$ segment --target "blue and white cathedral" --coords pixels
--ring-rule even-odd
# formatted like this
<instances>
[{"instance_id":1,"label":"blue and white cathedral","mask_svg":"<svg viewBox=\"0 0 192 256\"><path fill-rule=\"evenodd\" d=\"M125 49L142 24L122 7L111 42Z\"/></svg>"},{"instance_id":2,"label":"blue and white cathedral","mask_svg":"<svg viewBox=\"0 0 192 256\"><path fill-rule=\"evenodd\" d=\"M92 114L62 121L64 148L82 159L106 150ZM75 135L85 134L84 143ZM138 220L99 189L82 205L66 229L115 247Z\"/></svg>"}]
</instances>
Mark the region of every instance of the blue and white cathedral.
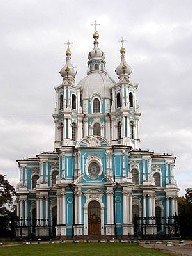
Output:
<instances>
[{"instance_id":1,"label":"blue and white cathedral","mask_svg":"<svg viewBox=\"0 0 192 256\"><path fill-rule=\"evenodd\" d=\"M108 238L133 236L135 232L134 221L135 216L148 220L144 231L149 235L166 232L165 225L157 225L154 218L147 218L156 216L163 219L178 213L177 200L178 189L173 172L176 157L168 154L157 154L148 150L142 150L140 145L139 126L140 112L137 100L137 93L138 85L129 80L132 72L125 58L126 51L122 44L120 51L120 64L116 69L117 81L115 81L106 73L104 52L99 48L99 35L96 30L93 35L93 48L88 55L88 75L76 84L75 78L76 73L71 62L71 51L68 44L66 52L66 62L60 73L62 80L61 84L56 87L56 105L53 116L55 127L54 151L41 153L32 158L17 160L20 172L20 181L17 187L17 214L21 220L17 230L17 236L27 237L31 235L44 238L52 236L63 239L78 238Z\"/></svg>"}]
</instances>

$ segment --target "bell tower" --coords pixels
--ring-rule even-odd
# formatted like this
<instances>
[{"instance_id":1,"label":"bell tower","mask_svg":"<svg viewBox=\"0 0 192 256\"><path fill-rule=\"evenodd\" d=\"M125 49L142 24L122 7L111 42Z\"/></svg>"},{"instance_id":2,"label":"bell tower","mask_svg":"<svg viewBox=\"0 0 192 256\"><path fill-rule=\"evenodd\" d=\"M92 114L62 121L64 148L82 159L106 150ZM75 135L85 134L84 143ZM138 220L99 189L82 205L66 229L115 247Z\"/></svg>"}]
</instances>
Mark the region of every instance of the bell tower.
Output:
<instances>
[{"instance_id":1,"label":"bell tower","mask_svg":"<svg viewBox=\"0 0 192 256\"><path fill-rule=\"evenodd\" d=\"M112 100L111 117L113 121L113 125L115 129L112 140L119 144L130 146L134 149L140 148L139 127L139 119L140 115L139 106L137 102L137 97L136 93L137 91L138 85L130 81L130 76L132 72L131 67L126 63L125 56L126 50L123 44L125 40L121 39L122 46L120 50L121 58L120 64L115 71L118 77L118 81L112 89Z\"/></svg>"},{"instance_id":2,"label":"bell tower","mask_svg":"<svg viewBox=\"0 0 192 256\"><path fill-rule=\"evenodd\" d=\"M55 126L55 138L54 147L55 149L60 148L63 146L74 146L78 138L78 134L81 135L82 128L80 126L79 132L77 132L79 126L78 119L78 114L82 112L82 109L80 103L80 91L75 85L75 80L76 72L71 62L71 51L69 47L71 43L69 41L66 43L68 46L66 52L66 62L63 68L59 72L64 81L61 84L55 88L56 92L56 105L55 110L53 115Z\"/></svg>"}]
</instances>

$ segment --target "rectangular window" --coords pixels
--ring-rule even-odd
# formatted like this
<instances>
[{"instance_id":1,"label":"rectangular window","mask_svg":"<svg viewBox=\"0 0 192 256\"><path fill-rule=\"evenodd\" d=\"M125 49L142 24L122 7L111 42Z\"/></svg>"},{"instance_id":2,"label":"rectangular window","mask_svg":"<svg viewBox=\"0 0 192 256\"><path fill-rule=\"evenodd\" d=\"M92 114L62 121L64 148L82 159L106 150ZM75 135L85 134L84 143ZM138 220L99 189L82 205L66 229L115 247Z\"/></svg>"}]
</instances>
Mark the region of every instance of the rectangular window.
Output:
<instances>
[{"instance_id":1,"label":"rectangular window","mask_svg":"<svg viewBox=\"0 0 192 256\"><path fill-rule=\"evenodd\" d=\"M66 139L68 139L68 119L66 119Z\"/></svg>"}]
</instances>

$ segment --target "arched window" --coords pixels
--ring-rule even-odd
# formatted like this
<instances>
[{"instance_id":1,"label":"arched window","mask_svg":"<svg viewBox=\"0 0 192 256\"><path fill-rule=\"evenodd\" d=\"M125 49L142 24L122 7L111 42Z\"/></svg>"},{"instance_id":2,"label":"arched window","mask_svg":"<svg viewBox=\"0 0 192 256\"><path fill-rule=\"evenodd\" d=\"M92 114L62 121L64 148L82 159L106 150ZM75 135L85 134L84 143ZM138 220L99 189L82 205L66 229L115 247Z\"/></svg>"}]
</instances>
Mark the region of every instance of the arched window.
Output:
<instances>
[{"instance_id":1,"label":"arched window","mask_svg":"<svg viewBox=\"0 0 192 256\"><path fill-rule=\"evenodd\" d=\"M61 123L60 129L61 141L63 141L63 123Z\"/></svg>"},{"instance_id":2,"label":"arched window","mask_svg":"<svg viewBox=\"0 0 192 256\"><path fill-rule=\"evenodd\" d=\"M135 185L139 185L139 171L137 169L133 169L132 172L132 181Z\"/></svg>"},{"instance_id":3,"label":"arched window","mask_svg":"<svg viewBox=\"0 0 192 256\"><path fill-rule=\"evenodd\" d=\"M64 109L63 108L63 95L61 93L60 98L60 104L59 107L60 105L60 110Z\"/></svg>"},{"instance_id":4,"label":"arched window","mask_svg":"<svg viewBox=\"0 0 192 256\"><path fill-rule=\"evenodd\" d=\"M100 111L100 102L98 98L95 98L93 101L93 113L99 113Z\"/></svg>"},{"instance_id":5,"label":"arched window","mask_svg":"<svg viewBox=\"0 0 192 256\"><path fill-rule=\"evenodd\" d=\"M72 140L75 141L76 141L76 123L73 122L72 125Z\"/></svg>"},{"instance_id":6,"label":"arched window","mask_svg":"<svg viewBox=\"0 0 192 256\"><path fill-rule=\"evenodd\" d=\"M133 139L134 139L134 123L132 120L130 123L130 138Z\"/></svg>"},{"instance_id":7,"label":"arched window","mask_svg":"<svg viewBox=\"0 0 192 256\"><path fill-rule=\"evenodd\" d=\"M130 107L133 107L133 95L131 91L129 94L129 99Z\"/></svg>"},{"instance_id":8,"label":"arched window","mask_svg":"<svg viewBox=\"0 0 192 256\"><path fill-rule=\"evenodd\" d=\"M160 184L160 174L156 172L153 176L155 184L155 186L159 186L158 187L162 184Z\"/></svg>"},{"instance_id":9,"label":"arched window","mask_svg":"<svg viewBox=\"0 0 192 256\"><path fill-rule=\"evenodd\" d=\"M80 93L80 105L82 108L82 93Z\"/></svg>"},{"instance_id":10,"label":"arched window","mask_svg":"<svg viewBox=\"0 0 192 256\"><path fill-rule=\"evenodd\" d=\"M118 140L122 139L121 138L121 122L119 120L118 125Z\"/></svg>"},{"instance_id":11,"label":"arched window","mask_svg":"<svg viewBox=\"0 0 192 256\"><path fill-rule=\"evenodd\" d=\"M95 135L100 136L101 134L100 124L99 123L95 123L93 126L93 135Z\"/></svg>"},{"instance_id":12,"label":"arched window","mask_svg":"<svg viewBox=\"0 0 192 256\"><path fill-rule=\"evenodd\" d=\"M76 98L75 94L72 94L72 109L76 109Z\"/></svg>"},{"instance_id":13,"label":"arched window","mask_svg":"<svg viewBox=\"0 0 192 256\"><path fill-rule=\"evenodd\" d=\"M52 186L56 184L56 176L60 173L56 170L55 169L52 173Z\"/></svg>"},{"instance_id":14,"label":"arched window","mask_svg":"<svg viewBox=\"0 0 192 256\"><path fill-rule=\"evenodd\" d=\"M95 70L99 70L99 65L97 64L95 64Z\"/></svg>"},{"instance_id":15,"label":"arched window","mask_svg":"<svg viewBox=\"0 0 192 256\"><path fill-rule=\"evenodd\" d=\"M121 97L120 93L117 93L116 100L117 98L117 108L121 107Z\"/></svg>"},{"instance_id":16,"label":"arched window","mask_svg":"<svg viewBox=\"0 0 192 256\"><path fill-rule=\"evenodd\" d=\"M32 178L32 189L36 188L37 181L39 178L39 176L37 175L33 175Z\"/></svg>"}]
</instances>

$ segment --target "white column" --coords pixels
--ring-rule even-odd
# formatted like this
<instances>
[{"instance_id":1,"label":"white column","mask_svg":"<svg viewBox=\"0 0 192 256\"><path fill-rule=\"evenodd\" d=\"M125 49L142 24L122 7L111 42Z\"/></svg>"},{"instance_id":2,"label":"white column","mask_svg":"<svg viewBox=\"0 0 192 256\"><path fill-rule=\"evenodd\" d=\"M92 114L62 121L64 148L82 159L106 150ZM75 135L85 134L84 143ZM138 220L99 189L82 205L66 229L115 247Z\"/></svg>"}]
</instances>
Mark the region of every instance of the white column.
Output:
<instances>
[{"instance_id":1,"label":"white column","mask_svg":"<svg viewBox=\"0 0 192 256\"><path fill-rule=\"evenodd\" d=\"M23 175L22 177L23 171L23 169L24 168L20 167L20 182L22 182L22 179Z\"/></svg>"},{"instance_id":2,"label":"white column","mask_svg":"<svg viewBox=\"0 0 192 256\"><path fill-rule=\"evenodd\" d=\"M169 211L169 198L166 198L166 215L167 221L168 223Z\"/></svg>"},{"instance_id":3,"label":"white column","mask_svg":"<svg viewBox=\"0 0 192 256\"><path fill-rule=\"evenodd\" d=\"M72 139L72 122L70 117L68 120L68 138L71 139Z\"/></svg>"},{"instance_id":4,"label":"white column","mask_svg":"<svg viewBox=\"0 0 192 256\"><path fill-rule=\"evenodd\" d=\"M88 119L86 118L84 118L84 137L88 136Z\"/></svg>"},{"instance_id":5,"label":"white column","mask_svg":"<svg viewBox=\"0 0 192 256\"><path fill-rule=\"evenodd\" d=\"M41 197L39 201L40 201L40 225L43 225L43 220L42 222L43 216L43 200Z\"/></svg>"},{"instance_id":6,"label":"white column","mask_svg":"<svg viewBox=\"0 0 192 256\"><path fill-rule=\"evenodd\" d=\"M63 190L62 205L62 224L66 224L66 195L64 190Z\"/></svg>"},{"instance_id":7,"label":"white column","mask_svg":"<svg viewBox=\"0 0 192 256\"><path fill-rule=\"evenodd\" d=\"M72 214L75 214L75 224L79 223L78 222L78 197L77 193L79 192L75 191L75 213Z\"/></svg>"},{"instance_id":8,"label":"white column","mask_svg":"<svg viewBox=\"0 0 192 256\"><path fill-rule=\"evenodd\" d=\"M123 152L122 155L123 169L123 177L126 177L126 173L125 160L125 152Z\"/></svg>"},{"instance_id":9,"label":"white column","mask_svg":"<svg viewBox=\"0 0 192 256\"><path fill-rule=\"evenodd\" d=\"M84 235L88 235L88 208L86 207L84 207Z\"/></svg>"},{"instance_id":10,"label":"white column","mask_svg":"<svg viewBox=\"0 0 192 256\"><path fill-rule=\"evenodd\" d=\"M105 119L105 132L107 141L111 141L111 135L110 122L110 118L107 116Z\"/></svg>"},{"instance_id":11,"label":"white column","mask_svg":"<svg viewBox=\"0 0 192 256\"><path fill-rule=\"evenodd\" d=\"M40 218L39 211L39 204L40 202L38 198L36 201L36 217L38 221ZM37 224L39 225L39 221L38 222Z\"/></svg>"},{"instance_id":12,"label":"white column","mask_svg":"<svg viewBox=\"0 0 192 256\"><path fill-rule=\"evenodd\" d=\"M143 181L146 181L145 166L145 159L143 159L142 162L142 169L143 177Z\"/></svg>"},{"instance_id":13,"label":"white column","mask_svg":"<svg viewBox=\"0 0 192 256\"><path fill-rule=\"evenodd\" d=\"M178 203L176 199L175 201L175 209L177 216L178 214Z\"/></svg>"},{"instance_id":14,"label":"white column","mask_svg":"<svg viewBox=\"0 0 192 256\"><path fill-rule=\"evenodd\" d=\"M54 119L55 129L55 140L56 142L59 141L59 137L58 128L58 119L56 118Z\"/></svg>"},{"instance_id":15,"label":"white column","mask_svg":"<svg viewBox=\"0 0 192 256\"><path fill-rule=\"evenodd\" d=\"M78 119L77 128L77 141L80 141L82 138L82 119L80 118Z\"/></svg>"},{"instance_id":16,"label":"white column","mask_svg":"<svg viewBox=\"0 0 192 256\"><path fill-rule=\"evenodd\" d=\"M143 217L146 217L146 195L143 195Z\"/></svg>"},{"instance_id":17,"label":"white column","mask_svg":"<svg viewBox=\"0 0 192 256\"><path fill-rule=\"evenodd\" d=\"M82 194L81 191L79 191L78 196L78 214L79 212L78 216L79 216L78 224L82 224L82 207L81 194Z\"/></svg>"},{"instance_id":18,"label":"white column","mask_svg":"<svg viewBox=\"0 0 192 256\"><path fill-rule=\"evenodd\" d=\"M20 205L19 209L20 207L19 211L20 209L20 215L19 213L20 218L24 219L23 218L23 212L22 208L23 204L23 202L20 198L19 206Z\"/></svg>"},{"instance_id":19,"label":"white column","mask_svg":"<svg viewBox=\"0 0 192 256\"><path fill-rule=\"evenodd\" d=\"M155 214L155 197L153 194L152 199L152 215L154 218ZM155 222L155 220L153 220L153 225Z\"/></svg>"},{"instance_id":20,"label":"white column","mask_svg":"<svg viewBox=\"0 0 192 256\"><path fill-rule=\"evenodd\" d=\"M127 204L127 191L123 191L123 224L128 224L128 219Z\"/></svg>"},{"instance_id":21,"label":"white column","mask_svg":"<svg viewBox=\"0 0 192 256\"><path fill-rule=\"evenodd\" d=\"M129 224L132 224L132 195L130 192L129 197Z\"/></svg>"},{"instance_id":22,"label":"white column","mask_svg":"<svg viewBox=\"0 0 192 256\"><path fill-rule=\"evenodd\" d=\"M174 216L176 211L175 206L175 200L174 196L171 200L172 206L172 216Z\"/></svg>"},{"instance_id":23,"label":"white column","mask_svg":"<svg viewBox=\"0 0 192 256\"><path fill-rule=\"evenodd\" d=\"M114 140L114 118L111 118L111 140Z\"/></svg>"},{"instance_id":24,"label":"white column","mask_svg":"<svg viewBox=\"0 0 192 256\"><path fill-rule=\"evenodd\" d=\"M152 201L151 194L148 198L148 206L149 210L148 208L149 216L148 215L149 218L152 217ZM149 221L150 225L152 222L152 221L150 218Z\"/></svg>"},{"instance_id":25,"label":"white column","mask_svg":"<svg viewBox=\"0 0 192 256\"><path fill-rule=\"evenodd\" d=\"M45 220L46 218L45 224L48 225L48 214L49 210L48 205L48 198L46 198L45 205L46 203L45 210L46 210L45 215Z\"/></svg>"},{"instance_id":26,"label":"white column","mask_svg":"<svg viewBox=\"0 0 192 256\"><path fill-rule=\"evenodd\" d=\"M63 123L63 127L60 128L63 129L63 141L66 137L66 118L64 118Z\"/></svg>"},{"instance_id":27,"label":"white column","mask_svg":"<svg viewBox=\"0 0 192 256\"><path fill-rule=\"evenodd\" d=\"M16 212L17 216L21 217L20 216L20 203L18 199L17 200L17 208L16 206L17 214Z\"/></svg>"},{"instance_id":28,"label":"white column","mask_svg":"<svg viewBox=\"0 0 192 256\"><path fill-rule=\"evenodd\" d=\"M66 88L65 86L63 93L63 109L66 110Z\"/></svg>"},{"instance_id":29,"label":"white column","mask_svg":"<svg viewBox=\"0 0 192 256\"><path fill-rule=\"evenodd\" d=\"M60 221L60 195L57 195L57 225L60 224L61 224Z\"/></svg>"},{"instance_id":30,"label":"white column","mask_svg":"<svg viewBox=\"0 0 192 256\"><path fill-rule=\"evenodd\" d=\"M111 216L111 224L114 224L114 213L113 200L113 191L111 191L110 196L110 202Z\"/></svg>"},{"instance_id":31,"label":"white column","mask_svg":"<svg viewBox=\"0 0 192 256\"><path fill-rule=\"evenodd\" d=\"M169 184L168 173L168 163L166 163L166 184Z\"/></svg>"},{"instance_id":32,"label":"white column","mask_svg":"<svg viewBox=\"0 0 192 256\"><path fill-rule=\"evenodd\" d=\"M25 212L24 220L25 218L24 222L26 226L27 224L27 220L28 214L27 209L28 211L27 206L27 198L24 202Z\"/></svg>"},{"instance_id":33,"label":"white column","mask_svg":"<svg viewBox=\"0 0 192 256\"><path fill-rule=\"evenodd\" d=\"M106 192L107 196L107 224L111 224L111 216L110 211L111 213L110 202L110 191L107 190Z\"/></svg>"}]
</instances>

